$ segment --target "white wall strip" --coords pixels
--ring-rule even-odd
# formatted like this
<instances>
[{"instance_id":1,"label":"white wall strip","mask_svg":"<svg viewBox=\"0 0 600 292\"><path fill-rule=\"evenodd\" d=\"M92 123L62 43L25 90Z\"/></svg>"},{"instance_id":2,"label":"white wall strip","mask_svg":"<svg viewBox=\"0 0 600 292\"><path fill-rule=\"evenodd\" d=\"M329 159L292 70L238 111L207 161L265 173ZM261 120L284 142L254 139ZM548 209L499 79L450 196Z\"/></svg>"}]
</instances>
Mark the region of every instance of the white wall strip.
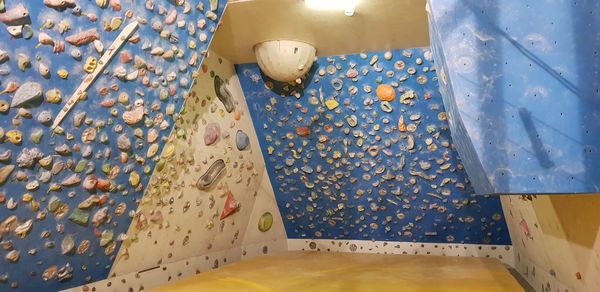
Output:
<instances>
[{"instance_id":1,"label":"white wall strip","mask_svg":"<svg viewBox=\"0 0 600 292\"><path fill-rule=\"evenodd\" d=\"M89 292L112 291L127 292L142 291L168 284L194 275L199 273L204 272L245 259L287 250L287 239L273 241L253 244L215 252L208 254L180 261L158 266L144 271L140 271L116 277L110 277L107 279L65 290L71 292Z\"/></svg>"},{"instance_id":2,"label":"white wall strip","mask_svg":"<svg viewBox=\"0 0 600 292\"><path fill-rule=\"evenodd\" d=\"M320 239L316 240L304 239L288 239L288 250L305 250L324 251L347 252L391 254L430 255L441 256L478 257L497 258L502 262L512 267L514 266L514 257L513 250L511 245L489 245L465 244L416 243L408 242L378 241L354 240L336 240Z\"/></svg>"}]
</instances>

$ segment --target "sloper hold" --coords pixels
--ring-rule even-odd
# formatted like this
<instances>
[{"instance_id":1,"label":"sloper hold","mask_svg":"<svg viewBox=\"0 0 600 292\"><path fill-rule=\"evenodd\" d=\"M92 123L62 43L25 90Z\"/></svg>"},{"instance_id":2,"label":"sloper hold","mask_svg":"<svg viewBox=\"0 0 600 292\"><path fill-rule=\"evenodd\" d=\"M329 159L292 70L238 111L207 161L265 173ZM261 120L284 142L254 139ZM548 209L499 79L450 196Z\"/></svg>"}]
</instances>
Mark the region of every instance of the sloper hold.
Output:
<instances>
[{"instance_id":1,"label":"sloper hold","mask_svg":"<svg viewBox=\"0 0 600 292\"><path fill-rule=\"evenodd\" d=\"M229 90L226 88L225 81L222 79L217 75L215 75L214 80L214 86L215 92L218 98L223 104L224 105L227 112L230 113L235 109L233 98Z\"/></svg>"},{"instance_id":2,"label":"sloper hold","mask_svg":"<svg viewBox=\"0 0 600 292\"><path fill-rule=\"evenodd\" d=\"M22 107L26 107L30 106L32 107L37 106L41 102L42 92L42 88L40 84L36 82L26 82L18 88L11 102L11 107L15 108Z\"/></svg>"}]
</instances>

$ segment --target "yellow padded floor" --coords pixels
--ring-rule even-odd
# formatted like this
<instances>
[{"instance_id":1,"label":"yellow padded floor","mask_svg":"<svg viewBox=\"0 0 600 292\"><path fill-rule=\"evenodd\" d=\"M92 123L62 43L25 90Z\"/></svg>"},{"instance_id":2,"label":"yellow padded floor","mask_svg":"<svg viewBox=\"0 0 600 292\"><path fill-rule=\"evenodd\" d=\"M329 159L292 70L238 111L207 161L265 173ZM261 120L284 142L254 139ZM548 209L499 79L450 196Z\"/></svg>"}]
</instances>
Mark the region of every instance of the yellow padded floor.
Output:
<instances>
[{"instance_id":1,"label":"yellow padded floor","mask_svg":"<svg viewBox=\"0 0 600 292\"><path fill-rule=\"evenodd\" d=\"M242 261L191 277L159 288L154 291L330 291L472 291L525 291L498 260L485 258L402 255L390 255L328 252L295 251L275 254Z\"/></svg>"}]
</instances>

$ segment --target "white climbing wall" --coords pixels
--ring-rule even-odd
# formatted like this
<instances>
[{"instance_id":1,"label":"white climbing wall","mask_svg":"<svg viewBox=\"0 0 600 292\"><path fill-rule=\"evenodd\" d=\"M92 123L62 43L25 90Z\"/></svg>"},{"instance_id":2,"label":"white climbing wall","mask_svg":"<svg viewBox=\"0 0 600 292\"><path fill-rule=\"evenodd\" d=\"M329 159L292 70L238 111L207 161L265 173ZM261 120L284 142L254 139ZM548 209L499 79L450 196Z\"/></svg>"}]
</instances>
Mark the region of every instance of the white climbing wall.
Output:
<instances>
[{"instance_id":1,"label":"white climbing wall","mask_svg":"<svg viewBox=\"0 0 600 292\"><path fill-rule=\"evenodd\" d=\"M259 146L240 85L233 64L211 51L204 63L190 97L186 100L181 118L173 132L162 156L170 156L173 150L172 158L161 172L155 172L130 227L125 241L109 276L127 274L216 252L234 250L233 256L212 262L211 267L240 260L243 244L251 244L249 253L286 249L286 237L276 205ZM226 166L225 173L219 176L208 191L195 188L196 181L216 159L224 159ZM228 83L226 87L235 101L235 110L229 113L215 94L213 73ZM240 206L237 211L227 218L219 220L225 204L227 190L231 193ZM217 123L220 128L219 139L213 144L205 146L204 135L208 123ZM258 231L258 221L264 212L270 212L274 219L272 228L265 232ZM235 139L238 129L248 134L250 143L244 151L237 150ZM158 211L162 218L152 221ZM273 243L272 247L261 243Z\"/></svg>"}]
</instances>

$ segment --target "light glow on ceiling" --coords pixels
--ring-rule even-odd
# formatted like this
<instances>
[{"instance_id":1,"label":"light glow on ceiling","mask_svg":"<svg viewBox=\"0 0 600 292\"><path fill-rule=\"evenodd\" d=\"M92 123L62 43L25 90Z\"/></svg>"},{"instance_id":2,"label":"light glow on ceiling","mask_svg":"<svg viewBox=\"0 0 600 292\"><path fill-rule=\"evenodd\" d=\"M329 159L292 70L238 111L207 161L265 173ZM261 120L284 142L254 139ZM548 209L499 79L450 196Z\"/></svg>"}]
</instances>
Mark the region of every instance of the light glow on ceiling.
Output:
<instances>
[{"instance_id":1,"label":"light glow on ceiling","mask_svg":"<svg viewBox=\"0 0 600 292\"><path fill-rule=\"evenodd\" d=\"M317 10L342 10L348 16L354 15L355 9L358 0L305 0L305 3L309 8Z\"/></svg>"}]
</instances>

